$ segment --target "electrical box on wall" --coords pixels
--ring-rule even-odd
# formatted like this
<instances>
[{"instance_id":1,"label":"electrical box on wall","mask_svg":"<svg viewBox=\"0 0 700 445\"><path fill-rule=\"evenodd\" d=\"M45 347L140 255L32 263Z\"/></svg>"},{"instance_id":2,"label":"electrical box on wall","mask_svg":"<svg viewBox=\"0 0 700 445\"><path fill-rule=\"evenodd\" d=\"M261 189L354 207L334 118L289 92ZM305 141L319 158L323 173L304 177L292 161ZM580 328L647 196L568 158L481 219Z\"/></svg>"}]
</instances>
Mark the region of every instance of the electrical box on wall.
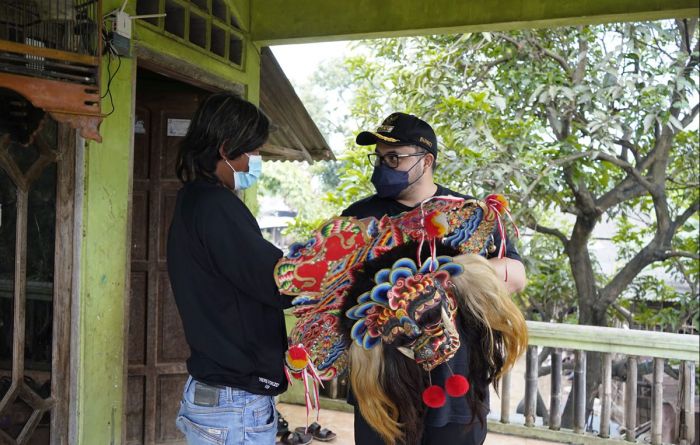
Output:
<instances>
[{"instance_id":1,"label":"electrical box on wall","mask_svg":"<svg viewBox=\"0 0 700 445\"><path fill-rule=\"evenodd\" d=\"M123 57L130 57L131 39L124 36L115 32L109 33L109 41L108 43L114 55L117 55Z\"/></svg>"},{"instance_id":2,"label":"electrical box on wall","mask_svg":"<svg viewBox=\"0 0 700 445\"><path fill-rule=\"evenodd\" d=\"M105 28L109 30L106 36L105 43L105 52L110 52L114 55L125 57L130 57L132 26L132 17L127 13L122 10L115 10L107 16L109 23Z\"/></svg>"},{"instance_id":3,"label":"electrical box on wall","mask_svg":"<svg viewBox=\"0 0 700 445\"><path fill-rule=\"evenodd\" d=\"M129 57L130 55L132 32L132 20L140 18L162 17L167 14L155 14L132 16L124 11L128 0L125 0L121 8L111 12L105 18L111 20L111 25L105 28L110 30L106 37L106 46L105 51L110 51L115 55L123 57Z\"/></svg>"},{"instance_id":4,"label":"electrical box on wall","mask_svg":"<svg viewBox=\"0 0 700 445\"><path fill-rule=\"evenodd\" d=\"M129 14L123 11L116 11L114 16L113 27L112 31L128 39L131 39L132 29L132 20L133 18L129 16Z\"/></svg>"}]
</instances>

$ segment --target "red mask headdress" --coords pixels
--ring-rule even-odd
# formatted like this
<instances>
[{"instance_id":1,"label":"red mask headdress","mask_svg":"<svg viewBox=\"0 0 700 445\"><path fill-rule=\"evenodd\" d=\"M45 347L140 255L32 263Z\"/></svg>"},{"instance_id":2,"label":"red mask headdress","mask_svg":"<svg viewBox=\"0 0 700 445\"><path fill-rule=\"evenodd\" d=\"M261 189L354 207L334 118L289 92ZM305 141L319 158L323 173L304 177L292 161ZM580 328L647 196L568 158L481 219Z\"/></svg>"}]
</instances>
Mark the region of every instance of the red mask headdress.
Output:
<instances>
[{"instance_id":1,"label":"red mask headdress","mask_svg":"<svg viewBox=\"0 0 700 445\"><path fill-rule=\"evenodd\" d=\"M433 263L425 262L436 269L421 274L430 278L432 284L441 285L444 275L439 273L442 265L436 255L436 243L440 242L462 253L483 253L494 227L501 226L500 213L506 207L505 200L496 201L492 194L489 202L451 197L435 197L422 203L418 208L393 217L356 219L352 217L336 217L323 224L307 243L291 245L289 254L278 261L275 270L275 280L282 294L294 296L295 314L299 319L290 335L290 345L302 345L309 355L310 361L321 379L328 380L347 371L347 348L349 341L340 328L340 320L346 316L341 309L347 297L347 292L353 284L352 271L361 267L365 262L378 258L393 248L410 241L418 242L420 246L414 257L414 266L422 271L425 266L419 256L424 243L428 243ZM420 278L414 285L424 285Z\"/></svg>"}]
</instances>

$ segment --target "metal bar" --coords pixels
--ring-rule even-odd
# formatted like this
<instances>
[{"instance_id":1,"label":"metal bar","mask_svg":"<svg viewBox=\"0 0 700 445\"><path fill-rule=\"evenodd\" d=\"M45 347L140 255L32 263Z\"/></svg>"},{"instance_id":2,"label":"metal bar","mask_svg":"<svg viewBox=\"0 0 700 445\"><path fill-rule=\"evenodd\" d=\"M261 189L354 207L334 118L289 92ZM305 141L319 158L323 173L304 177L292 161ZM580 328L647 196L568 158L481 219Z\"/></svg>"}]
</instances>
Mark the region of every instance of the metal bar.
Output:
<instances>
[{"instance_id":1,"label":"metal bar","mask_svg":"<svg viewBox=\"0 0 700 445\"><path fill-rule=\"evenodd\" d=\"M99 65L99 58L94 56L89 56L55 49L38 47L19 43L2 40L0 40L0 51L4 51L22 54L32 55L40 57L44 57L96 66Z\"/></svg>"},{"instance_id":2,"label":"metal bar","mask_svg":"<svg viewBox=\"0 0 700 445\"><path fill-rule=\"evenodd\" d=\"M87 85L96 85L96 79L91 77L81 76L58 72L54 71L44 70L39 71L21 67L14 65L0 62L0 72L4 72L23 75L29 75L30 77L41 78L60 81L67 81L76 82Z\"/></svg>"},{"instance_id":3,"label":"metal bar","mask_svg":"<svg viewBox=\"0 0 700 445\"><path fill-rule=\"evenodd\" d=\"M538 346L529 346L527 350L526 361L526 378L525 397L525 426L531 427L535 425L537 398L537 393L538 389L537 385L538 373Z\"/></svg>"},{"instance_id":4,"label":"metal bar","mask_svg":"<svg viewBox=\"0 0 700 445\"><path fill-rule=\"evenodd\" d=\"M612 390L612 355L609 353L604 353L602 363L603 368L602 370L603 388L601 398L600 432L599 435L603 438L610 438L610 420L611 412Z\"/></svg>"},{"instance_id":5,"label":"metal bar","mask_svg":"<svg viewBox=\"0 0 700 445\"><path fill-rule=\"evenodd\" d=\"M47 67L55 67L71 71L75 71L89 73L93 73L97 69L93 66L86 66L78 65L60 61L43 60L42 64ZM0 54L0 60L12 61L17 62L22 64L26 64L27 60L26 56L9 53Z\"/></svg>"},{"instance_id":6,"label":"metal bar","mask_svg":"<svg viewBox=\"0 0 700 445\"><path fill-rule=\"evenodd\" d=\"M562 387L562 350L558 348L553 348L551 355L551 389L550 406L549 429L554 430L559 430L561 426L561 409Z\"/></svg>"},{"instance_id":7,"label":"metal bar","mask_svg":"<svg viewBox=\"0 0 700 445\"><path fill-rule=\"evenodd\" d=\"M510 371L502 376L501 383L501 413L500 422L505 424L509 423L510 407L510 391L511 373Z\"/></svg>"},{"instance_id":8,"label":"metal bar","mask_svg":"<svg viewBox=\"0 0 700 445\"><path fill-rule=\"evenodd\" d=\"M577 350L575 354L574 385L574 433L585 433L586 400L586 355L585 351Z\"/></svg>"},{"instance_id":9,"label":"metal bar","mask_svg":"<svg viewBox=\"0 0 700 445\"><path fill-rule=\"evenodd\" d=\"M62 27L61 46L64 49L69 51L74 52L71 42L70 34L66 28L66 22L64 22ZM66 17L64 17L68 20L69 12L68 0L63 0L63 5ZM75 23L74 16L71 11L70 16L72 17L69 21L71 23L71 27L75 30ZM71 0L71 4L72 3L75 0ZM72 5L71 5L71 9L73 10Z\"/></svg>"},{"instance_id":10,"label":"metal bar","mask_svg":"<svg viewBox=\"0 0 700 445\"><path fill-rule=\"evenodd\" d=\"M635 434L637 410L637 357L629 355L627 363L627 373L625 401L625 428L626 432L625 439L630 442L636 442Z\"/></svg>"},{"instance_id":11,"label":"metal bar","mask_svg":"<svg viewBox=\"0 0 700 445\"><path fill-rule=\"evenodd\" d=\"M98 2L98 0L89 0L79 4L76 4L75 9L78 10L83 9Z\"/></svg>"},{"instance_id":12,"label":"metal bar","mask_svg":"<svg viewBox=\"0 0 700 445\"><path fill-rule=\"evenodd\" d=\"M57 32L58 28L54 19L52 22L48 22L49 24L50 35L49 38L52 43L53 48L59 49L57 44L58 42L58 34ZM49 11L50 17L54 18L58 17L58 3L49 2ZM52 7L55 3L56 10L54 15Z\"/></svg>"},{"instance_id":13,"label":"metal bar","mask_svg":"<svg viewBox=\"0 0 700 445\"><path fill-rule=\"evenodd\" d=\"M654 358L653 375L652 402L651 436L651 441L652 445L661 445L662 443L663 406L663 378L664 364L665 360L662 358Z\"/></svg>"}]
</instances>

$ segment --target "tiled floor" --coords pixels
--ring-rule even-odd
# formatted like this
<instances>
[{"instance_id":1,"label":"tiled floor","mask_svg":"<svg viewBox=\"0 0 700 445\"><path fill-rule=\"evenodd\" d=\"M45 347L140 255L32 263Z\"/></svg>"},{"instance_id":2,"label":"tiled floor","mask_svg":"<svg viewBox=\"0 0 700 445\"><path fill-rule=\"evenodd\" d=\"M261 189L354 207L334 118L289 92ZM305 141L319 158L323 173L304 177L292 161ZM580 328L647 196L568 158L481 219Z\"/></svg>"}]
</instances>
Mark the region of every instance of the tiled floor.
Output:
<instances>
[{"instance_id":1,"label":"tiled floor","mask_svg":"<svg viewBox=\"0 0 700 445\"><path fill-rule=\"evenodd\" d=\"M328 410L321 410L320 415L319 422L322 426L331 430L337 433L337 438L328 444L334 445L354 445L353 432L353 415L350 413ZM281 403L278 408L281 413L289 422L290 429L306 425L306 408L299 405L293 405ZM495 434L488 434L485 445L552 445L552 442L542 441ZM315 421L315 413L309 417L309 423ZM324 443L315 441L311 443L318 445Z\"/></svg>"}]
</instances>

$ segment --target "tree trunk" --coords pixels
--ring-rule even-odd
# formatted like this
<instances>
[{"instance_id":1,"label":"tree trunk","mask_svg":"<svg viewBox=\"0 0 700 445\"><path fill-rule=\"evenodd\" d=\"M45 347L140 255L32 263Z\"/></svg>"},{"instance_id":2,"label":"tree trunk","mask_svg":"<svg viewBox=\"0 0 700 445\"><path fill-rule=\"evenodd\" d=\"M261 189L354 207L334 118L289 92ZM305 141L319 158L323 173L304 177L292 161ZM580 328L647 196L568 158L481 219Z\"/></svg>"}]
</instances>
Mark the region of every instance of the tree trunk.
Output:
<instances>
[{"instance_id":1,"label":"tree trunk","mask_svg":"<svg viewBox=\"0 0 700 445\"><path fill-rule=\"evenodd\" d=\"M607 308L599 302L599 290L596 285L590 253L588 249L588 241L597 221L595 216L582 215L578 217L567 247L567 253L577 290L579 315L579 325L607 326ZM593 396L601 381L602 373L601 365L603 356L599 353L587 352L586 369L586 414L591 415ZM562 418L562 428L573 428L573 391L567 399Z\"/></svg>"}]
</instances>

